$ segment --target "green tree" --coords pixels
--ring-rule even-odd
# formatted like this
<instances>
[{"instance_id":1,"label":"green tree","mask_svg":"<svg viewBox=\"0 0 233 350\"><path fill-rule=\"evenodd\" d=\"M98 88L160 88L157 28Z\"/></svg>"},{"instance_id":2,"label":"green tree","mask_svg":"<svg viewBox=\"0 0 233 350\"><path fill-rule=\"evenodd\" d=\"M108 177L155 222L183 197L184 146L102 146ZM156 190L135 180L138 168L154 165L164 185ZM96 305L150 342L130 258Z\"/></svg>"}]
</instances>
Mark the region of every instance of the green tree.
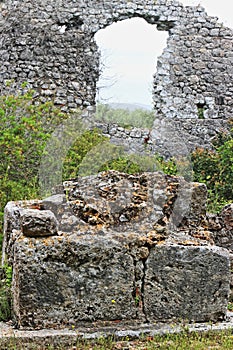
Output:
<instances>
[{"instance_id":1,"label":"green tree","mask_svg":"<svg viewBox=\"0 0 233 350\"><path fill-rule=\"evenodd\" d=\"M233 179L233 141L232 137L228 138L224 138L221 143L218 143L215 150L198 149L192 154L192 158L194 175L194 180L196 181L206 183L209 195L208 202L208 209L213 212L217 212L221 209L223 205L233 201L233 185L232 187Z\"/></svg>"},{"instance_id":2,"label":"green tree","mask_svg":"<svg viewBox=\"0 0 233 350\"><path fill-rule=\"evenodd\" d=\"M151 128L155 119L155 115L153 111L149 111L141 109L136 109L132 111L126 109L120 108L115 109L110 106L106 104L98 104L96 110L95 118L100 121L108 123L115 123L123 127L128 128L132 127L143 128Z\"/></svg>"},{"instance_id":3,"label":"green tree","mask_svg":"<svg viewBox=\"0 0 233 350\"><path fill-rule=\"evenodd\" d=\"M64 119L68 117L63 113L50 102L44 103L34 103L33 95L33 91L30 91L25 94L16 96L11 95L5 96L0 96L0 127L1 131L0 138L0 216L1 223L3 218L3 210L7 202L12 200L29 199L38 196L38 168L40 163L40 159L45 145L53 129Z\"/></svg>"}]
</instances>

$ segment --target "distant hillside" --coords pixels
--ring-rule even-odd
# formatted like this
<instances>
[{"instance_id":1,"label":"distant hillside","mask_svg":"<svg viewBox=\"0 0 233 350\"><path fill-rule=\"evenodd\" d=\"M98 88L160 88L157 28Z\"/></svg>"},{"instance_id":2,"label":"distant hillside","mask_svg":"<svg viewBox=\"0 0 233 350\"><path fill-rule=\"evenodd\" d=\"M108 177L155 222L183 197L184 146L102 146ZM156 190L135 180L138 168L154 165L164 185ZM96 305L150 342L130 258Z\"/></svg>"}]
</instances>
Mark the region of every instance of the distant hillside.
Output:
<instances>
[{"instance_id":1,"label":"distant hillside","mask_svg":"<svg viewBox=\"0 0 233 350\"><path fill-rule=\"evenodd\" d=\"M124 109L130 111L134 111L138 109L150 111L152 111L152 107L148 105L143 104L123 103L108 103L109 106L113 109Z\"/></svg>"},{"instance_id":2,"label":"distant hillside","mask_svg":"<svg viewBox=\"0 0 233 350\"><path fill-rule=\"evenodd\" d=\"M111 103L107 104L97 104L96 112L95 116L96 120L108 123L108 122L113 123L118 123L118 125L125 127L151 128L154 122L155 116L155 112L150 109L146 109L145 106L138 104L134 104L116 103L112 104Z\"/></svg>"}]
</instances>

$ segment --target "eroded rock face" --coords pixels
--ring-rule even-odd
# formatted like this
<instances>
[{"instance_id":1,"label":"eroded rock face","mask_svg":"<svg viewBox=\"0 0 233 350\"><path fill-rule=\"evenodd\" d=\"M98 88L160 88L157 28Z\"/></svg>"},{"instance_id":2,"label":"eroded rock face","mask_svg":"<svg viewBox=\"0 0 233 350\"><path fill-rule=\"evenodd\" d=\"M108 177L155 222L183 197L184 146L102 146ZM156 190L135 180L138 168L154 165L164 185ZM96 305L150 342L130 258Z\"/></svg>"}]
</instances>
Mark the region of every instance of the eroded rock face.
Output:
<instances>
[{"instance_id":1,"label":"eroded rock face","mask_svg":"<svg viewBox=\"0 0 233 350\"><path fill-rule=\"evenodd\" d=\"M126 243L117 241L112 237L93 237L89 235L80 239L75 236L68 239L64 237L40 240L36 239L30 240L25 239L20 243L16 244L15 256L13 293L14 299L14 310L18 326L34 328L41 327L63 327L81 322L86 322L118 320L132 320L136 318L137 309L134 300L134 262Z\"/></svg>"},{"instance_id":2,"label":"eroded rock face","mask_svg":"<svg viewBox=\"0 0 233 350\"><path fill-rule=\"evenodd\" d=\"M191 230L192 226L199 226L205 214L206 196L207 194L205 184L189 183L182 178L165 175L163 172L147 173L143 173L139 175L129 175L113 171L109 171L85 178L78 178L77 181L65 181L65 189L68 194L68 201L74 213L82 222L87 224L94 229L99 225L122 232L131 230L144 234L160 227L164 232L168 230L178 230L179 225Z\"/></svg>"},{"instance_id":3,"label":"eroded rock face","mask_svg":"<svg viewBox=\"0 0 233 350\"><path fill-rule=\"evenodd\" d=\"M217 246L227 248L230 254L231 270L233 272L233 205L230 204L225 206L219 214L208 214L207 219L211 238ZM231 281L230 279L231 288L230 301L233 301L233 275L231 272Z\"/></svg>"},{"instance_id":4,"label":"eroded rock face","mask_svg":"<svg viewBox=\"0 0 233 350\"><path fill-rule=\"evenodd\" d=\"M233 204L229 204L222 209L221 213L217 214L208 215L208 222L209 228L211 232L211 235L216 245L226 248L232 252L233 250Z\"/></svg>"},{"instance_id":5,"label":"eroded rock face","mask_svg":"<svg viewBox=\"0 0 233 350\"><path fill-rule=\"evenodd\" d=\"M110 171L64 183L65 194L56 194L42 201L10 203L6 206L5 216L4 256L13 267L13 309L17 325L22 328L65 327L69 325L90 324L94 322L105 322L110 323L116 320L125 323L168 321L184 319L192 321L216 321L225 317L230 289L230 263L228 250L214 246L208 227L205 210L206 188L201 184L187 182L182 178L167 176L161 173L146 173L131 175ZM56 234L48 237L30 229L29 237L20 221L36 224L44 214L44 219ZM40 227L43 233L44 222ZM58 227L52 225L58 221Z\"/></svg>"},{"instance_id":6,"label":"eroded rock face","mask_svg":"<svg viewBox=\"0 0 233 350\"><path fill-rule=\"evenodd\" d=\"M109 322L116 320L136 322L172 321L180 319L186 319L192 321L216 321L224 318L229 294L229 257L226 251L219 248L185 246L165 244L148 249L146 245L141 244L136 235L126 236L118 234L99 237L94 236L65 238L25 239L15 245L15 256L13 285L14 311L18 326L31 328L52 327L64 327L72 324L77 325L84 322L104 321Z\"/></svg>"},{"instance_id":7,"label":"eroded rock face","mask_svg":"<svg viewBox=\"0 0 233 350\"><path fill-rule=\"evenodd\" d=\"M158 246L151 249L149 257L146 262L146 266L144 296L145 312L149 321L160 321L176 319L178 314L183 319L187 319L191 321L209 320L215 321L225 316L225 303L228 298L229 292L229 281L230 277L229 270L229 256L226 251L215 247L171 246Z\"/></svg>"}]
</instances>

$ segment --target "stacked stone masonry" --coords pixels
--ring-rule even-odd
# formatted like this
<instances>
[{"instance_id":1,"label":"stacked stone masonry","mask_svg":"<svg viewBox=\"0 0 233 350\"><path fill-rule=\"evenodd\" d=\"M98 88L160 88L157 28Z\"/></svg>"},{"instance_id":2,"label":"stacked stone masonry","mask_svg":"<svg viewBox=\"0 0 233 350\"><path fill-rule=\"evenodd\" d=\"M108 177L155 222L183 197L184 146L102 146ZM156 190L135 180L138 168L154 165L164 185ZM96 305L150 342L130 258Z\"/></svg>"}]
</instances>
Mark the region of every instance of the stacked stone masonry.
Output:
<instances>
[{"instance_id":1,"label":"stacked stone masonry","mask_svg":"<svg viewBox=\"0 0 233 350\"><path fill-rule=\"evenodd\" d=\"M229 118L232 114L233 71L232 66L232 30L223 26L215 17L208 16L203 7L184 6L176 1L166 0L128 1L124 0L110 1L106 0L100 1L91 0L78 2L73 0L62 1L58 0L52 2L44 0L36 1L11 1L1 2L0 20L1 44L0 54L1 68L0 80L2 93L6 91L5 81L15 79L15 89L19 89L22 82L28 82L44 100L51 99L57 104L69 108L83 107L95 104L96 86L100 73L99 62L100 54L94 39L95 33L115 22L135 17L142 17L149 23L155 25L155 29L168 31L169 35L167 45L157 63L157 70L154 77L153 100L156 114L170 118L195 118L199 115L207 119Z\"/></svg>"}]
</instances>

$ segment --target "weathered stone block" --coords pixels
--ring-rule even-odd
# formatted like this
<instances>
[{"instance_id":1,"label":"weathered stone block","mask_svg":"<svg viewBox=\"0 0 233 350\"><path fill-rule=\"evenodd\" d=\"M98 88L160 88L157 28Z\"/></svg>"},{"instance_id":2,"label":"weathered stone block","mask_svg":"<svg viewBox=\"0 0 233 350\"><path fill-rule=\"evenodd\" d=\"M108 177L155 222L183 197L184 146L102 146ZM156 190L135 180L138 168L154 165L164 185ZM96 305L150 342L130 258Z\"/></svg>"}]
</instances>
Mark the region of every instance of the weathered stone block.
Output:
<instances>
[{"instance_id":1,"label":"weathered stone block","mask_svg":"<svg viewBox=\"0 0 233 350\"><path fill-rule=\"evenodd\" d=\"M22 239L15 244L13 287L13 303L16 320L19 327L40 328L53 327L57 328L88 321L106 321L136 318L136 308L133 295L134 287L134 263L124 244L102 237L87 236L83 238L71 238L53 237L42 239L26 238Z\"/></svg>"},{"instance_id":2,"label":"weathered stone block","mask_svg":"<svg viewBox=\"0 0 233 350\"><path fill-rule=\"evenodd\" d=\"M233 204L230 204L226 206L222 209L221 216L223 220L223 224L228 231L232 233L233 233Z\"/></svg>"},{"instance_id":3,"label":"weathered stone block","mask_svg":"<svg viewBox=\"0 0 233 350\"><path fill-rule=\"evenodd\" d=\"M4 210L4 235L2 251L2 263L3 265L7 259L8 264L12 265L13 259L13 249L14 243L22 233L21 230L20 218L20 214L25 206L27 208L31 208L40 207L42 201L36 200L30 200L26 201L9 202L6 206Z\"/></svg>"},{"instance_id":4,"label":"weathered stone block","mask_svg":"<svg viewBox=\"0 0 233 350\"><path fill-rule=\"evenodd\" d=\"M33 237L42 236L49 236L56 235L58 232L58 222L54 214L49 210L26 209L22 209L20 215L20 220L22 232L25 236Z\"/></svg>"},{"instance_id":5,"label":"weathered stone block","mask_svg":"<svg viewBox=\"0 0 233 350\"><path fill-rule=\"evenodd\" d=\"M221 248L204 246L197 247L191 246L175 246L157 246L152 249L146 262L146 266L144 286L144 307L146 316L149 321L168 321L180 319L185 319L198 322L207 321L214 321L218 320L225 315L227 307L229 294L229 281L230 277L229 268L229 255L227 251Z\"/></svg>"},{"instance_id":6,"label":"weathered stone block","mask_svg":"<svg viewBox=\"0 0 233 350\"><path fill-rule=\"evenodd\" d=\"M222 210L220 214L207 215L209 228L211 232L211 235L216 245L226 248L232 253L233 251L233 204L230 204L225 206Z\"/></svg>"}]
</instances>

